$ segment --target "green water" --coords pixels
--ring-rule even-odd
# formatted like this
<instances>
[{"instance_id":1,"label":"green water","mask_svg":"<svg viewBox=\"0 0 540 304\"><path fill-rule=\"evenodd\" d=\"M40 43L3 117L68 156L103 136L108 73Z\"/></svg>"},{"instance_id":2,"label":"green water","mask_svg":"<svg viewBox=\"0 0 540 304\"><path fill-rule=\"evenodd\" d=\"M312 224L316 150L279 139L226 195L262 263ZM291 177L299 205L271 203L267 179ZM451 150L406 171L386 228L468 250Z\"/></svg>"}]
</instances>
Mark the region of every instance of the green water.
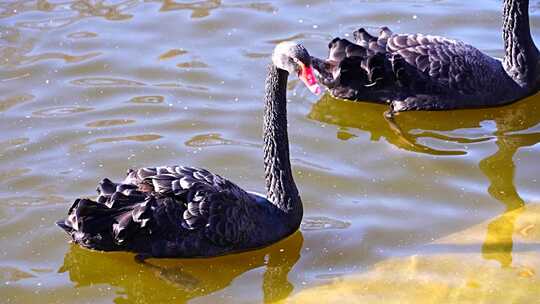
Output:
<instances>
[{"instance_id":1,"label":"green water","mask_svg":"<svg viewBox=\"0 0 540 304\"><path fill-rule=\"evenodd\" d=\"M230 303L274 302L341 276L363 272L376 263L397 256L430 253L425 244L488 220L484 241L467 248L502 268L512 267L514 222L520 217L503 215L528 203L539 202L540 95L500 108L439 113L404 113L397 116L395 126L383 119L384 106L366 103L354 103L313 96L300 82L291 79L288 104L292 165L305 206L305 219L301 230L285 241L255 252L205 260L151 260L152 266L136 264L131 254L91 252L68 244L66 235L52 223L63 216L75 197L95 195L96 183L103 177L121 179L129 167L182 164L209 168L249 190L264 192L261 139L263 82L271 50L277 42L290 39L302 40L313 55L326 56L326 44L334 35L346 36L362 25L373 31L383 24L398 32L423 32L459 38L494 56L502 56L500 1L241 1L15 1L0 1L0 241L0 291L3 303L157 303L161 302ZM531 1L532 36L539 37L540 14L538 1ZM440 245L437 250L453 252L455 247Z\"/></svg>"}]
</instances>

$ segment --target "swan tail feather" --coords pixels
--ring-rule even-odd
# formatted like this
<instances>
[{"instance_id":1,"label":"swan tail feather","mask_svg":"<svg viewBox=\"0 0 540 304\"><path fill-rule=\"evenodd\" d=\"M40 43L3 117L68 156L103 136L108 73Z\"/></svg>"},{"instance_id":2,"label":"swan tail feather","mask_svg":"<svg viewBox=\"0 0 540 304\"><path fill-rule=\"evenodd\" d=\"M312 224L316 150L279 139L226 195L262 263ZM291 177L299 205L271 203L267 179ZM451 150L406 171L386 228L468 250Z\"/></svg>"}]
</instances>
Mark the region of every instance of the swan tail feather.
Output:
<instances>
[{"instance_id":1,"label":"swan tail feather","mask_svg":"<svg viewBox=\"0 0 540 304\"><path fill-rule=\"evenodd\" d=\"M139 240L147 238L150 232L150 227L155 199L153 196L134 195L124 195L116 191L104 202L90 200L85 198L75 200L68 212L68 216L64 219L57 221L57 225L65 231L71 238L73 242L88 248L92 249L108 251L123 250L128 250L132 247L141 245Z\"/></svg>"}]
</instances>

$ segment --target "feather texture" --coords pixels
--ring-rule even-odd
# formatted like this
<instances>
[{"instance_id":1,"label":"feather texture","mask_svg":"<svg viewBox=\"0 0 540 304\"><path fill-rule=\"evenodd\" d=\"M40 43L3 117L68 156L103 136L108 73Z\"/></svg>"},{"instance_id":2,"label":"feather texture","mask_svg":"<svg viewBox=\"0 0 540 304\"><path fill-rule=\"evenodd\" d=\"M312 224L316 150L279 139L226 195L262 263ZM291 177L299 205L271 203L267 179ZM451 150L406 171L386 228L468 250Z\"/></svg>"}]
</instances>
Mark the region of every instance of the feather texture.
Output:
<instances>
[{"instance_id":1,"label":"feather texture","mask_svg":"<svg viewBox=\"0 0 540 304\"><path fill-rule=\"evenodd\" d=\"M256 224L261 216L268 215L254 197L223 177L203 169L180 166L165 166L163 167L147 167L129 171L123 182L117 184L108 179L102 180L98 186L98 200L78 199L71 208L68 218L59 224L72 230L74 241L86 247L107 250L132 250L149 252L156 256L202 256L225 248L229 249L241 244L248 244L258 237ZM152 244L155 235L159 241ZM150 241L146 246L144 241Z\"/></svg>"},{"instance_id":2,"label":"feather texture","mask_svg":"<svg viewBox=\"0 0 540 304\"><path fill-rule=\"evenodd\" d=\"M437 110L476 107L504 104L531 93L531 90L523 89L507 74L500 61L463 42L432 35L414 34L394 34L386 26L379 30L378 36L373 36L362 28L353 33L354 42L339 38L333 39L329 44L329 57L324 60L312 57L313 64L317 72L318 80L329 89L334 96L345 99L372 101L383 103L391 103L394 111L417 110Z\"/></svg>"}]
</instances>

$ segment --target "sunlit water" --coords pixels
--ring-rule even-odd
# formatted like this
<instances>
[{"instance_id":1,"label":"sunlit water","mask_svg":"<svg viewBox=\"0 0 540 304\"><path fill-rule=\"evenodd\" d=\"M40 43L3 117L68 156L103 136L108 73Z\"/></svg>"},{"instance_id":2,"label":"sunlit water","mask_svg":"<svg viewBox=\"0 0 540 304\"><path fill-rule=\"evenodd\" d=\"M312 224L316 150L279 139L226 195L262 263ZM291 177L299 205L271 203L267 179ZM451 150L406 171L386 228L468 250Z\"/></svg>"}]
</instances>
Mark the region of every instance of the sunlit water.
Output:
<instances>
[{"instance_id":1,"label":"sunlit water","mask_svg":"<svg viewBox=\"0 0 540 304\"><path fill-rule=\"evenodd\" d=\"M392 126L383 117L385 106L334 100L325 95L319 99L294 79L289 86L289 131L294 172L305 206L305 218L301 231L273 246L254 252L207 260L151 260L152 265L136 264L131 254L93 252L68 244L66 235L52 223L64 216L74 197L95 195L95 185L101 177L122 178L128 167L182 164L204 167L230 178L247 189L263 192L261 137L263 83L271 49L277 42L290 39L302 40L313 55L325 56L327 42L335 35L345 36L362 25L373 31L382 24L401 32L425 32L460 38L495 56L502 56L500 1L229 1L5 1L0 2L0 292L3 303L102 303L217 302L244 303L281 300L304 289L324 284L339 276L364 272L376 263L392 257L428 253L431 247L423 245L492 218L483 241L468 248L504 267L512 266L512 232L517 215L504 214L529 203L539 202L540 95L503 108L439 113L403 113ZM530 1L534 37L540 37L539 1ZM440 245L436 250L452 252L456 247Z\"/></svg>"}]
</instances>

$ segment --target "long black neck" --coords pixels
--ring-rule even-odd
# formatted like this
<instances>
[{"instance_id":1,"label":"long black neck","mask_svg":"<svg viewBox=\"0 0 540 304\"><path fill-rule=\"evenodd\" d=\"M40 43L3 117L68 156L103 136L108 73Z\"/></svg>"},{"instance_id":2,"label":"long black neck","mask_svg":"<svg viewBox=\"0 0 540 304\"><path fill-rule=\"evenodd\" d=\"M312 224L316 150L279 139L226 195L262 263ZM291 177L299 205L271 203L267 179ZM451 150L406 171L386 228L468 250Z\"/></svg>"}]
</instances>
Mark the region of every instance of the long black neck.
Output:
<instances>
[{"instance_id":1,"label":"long black neck","mask_svg":"<svg viewBox=\"0 0 540 304\"><path fill-rule=\"evenodd\" d=\"M268 69L268 74L266 79L265 94L264 131L264 160L267 197L273 204L286 213L289 220L288 224L292 230L296 230L300 224L303 213L302 203L296 186L293 178L289 156L289 148L287 127L286 90L288 76L288 72L271 65Z\"/></svg>"},{"instance_id":2,"label":"long black neck","mask_svg":"<svg viewBox=\"0 0 540 304\"><path fill-rule=\"evenodd\" d=\"M532 89L536 86L536 79L539 72L537 68L539 56L538 50L534 44L530 31L528 7L530 1L526 0L505 0L503 11L503 37L505 49L504 67L508 74L523 88Z\"/></svg>"}]
</instances>

